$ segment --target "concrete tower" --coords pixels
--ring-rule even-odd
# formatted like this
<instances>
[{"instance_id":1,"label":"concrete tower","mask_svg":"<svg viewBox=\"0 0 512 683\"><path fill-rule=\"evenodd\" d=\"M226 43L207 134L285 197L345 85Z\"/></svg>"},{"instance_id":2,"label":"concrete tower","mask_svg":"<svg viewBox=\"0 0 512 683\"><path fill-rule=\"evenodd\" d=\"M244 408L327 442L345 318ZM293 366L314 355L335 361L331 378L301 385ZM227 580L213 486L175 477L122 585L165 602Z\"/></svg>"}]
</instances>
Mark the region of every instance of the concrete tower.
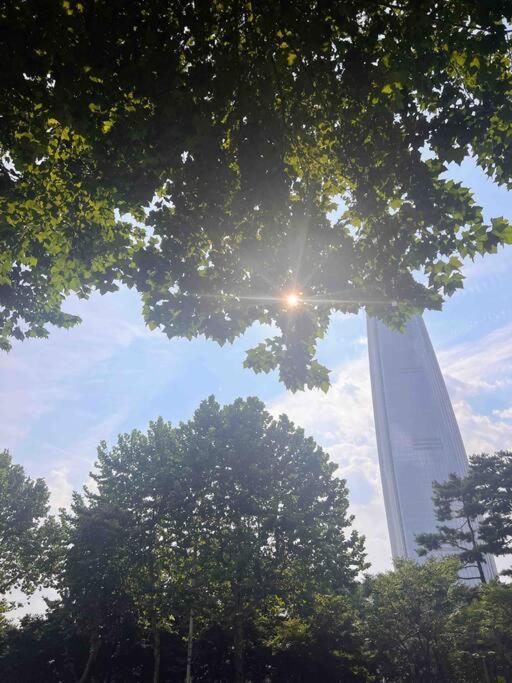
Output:
<instances>
[{"instance_id":1,"label":"concrete tower","mask_svg":"<svg viewBox=\"0 0 512 683\"><path fill-rule=\"evenodd\" d=\"M416 553L415 534L434 531L437 523L432 502L432 484L434 480L444 482L452 472L462 476L467 472L468 462L463 443L444 381L423 319L417 315L409 321L404 333L393 331L375 318L368 318L368 343L375 423L381 475L387 519L393 557L400 557L423 561ZM494 578L496 571L493 558L488 558L484 570L489 579ZM466 576L475 576L474 570L467 570Z\"/></svg>"}]
</instances>

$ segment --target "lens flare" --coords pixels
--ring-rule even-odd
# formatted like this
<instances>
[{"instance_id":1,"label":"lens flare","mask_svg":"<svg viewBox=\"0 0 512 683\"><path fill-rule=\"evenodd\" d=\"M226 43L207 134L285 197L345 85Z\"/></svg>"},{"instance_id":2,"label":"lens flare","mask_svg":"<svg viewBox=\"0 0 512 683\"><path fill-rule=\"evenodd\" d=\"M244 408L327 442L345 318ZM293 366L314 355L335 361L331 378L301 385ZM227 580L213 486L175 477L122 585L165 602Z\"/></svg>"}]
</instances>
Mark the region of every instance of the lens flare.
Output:
<instances>
[{"instance_id":1,"label":"lens flare","mask_svg":"<svg viewBox=\"0 0 512 683\"><path fill-rule=\"evenodd\" d=\"M290 292L285 296L285 300L289 308L294 308L298 306L300 302L300 297L298 293L294 292Z\"/></svg>"}]
</instances>

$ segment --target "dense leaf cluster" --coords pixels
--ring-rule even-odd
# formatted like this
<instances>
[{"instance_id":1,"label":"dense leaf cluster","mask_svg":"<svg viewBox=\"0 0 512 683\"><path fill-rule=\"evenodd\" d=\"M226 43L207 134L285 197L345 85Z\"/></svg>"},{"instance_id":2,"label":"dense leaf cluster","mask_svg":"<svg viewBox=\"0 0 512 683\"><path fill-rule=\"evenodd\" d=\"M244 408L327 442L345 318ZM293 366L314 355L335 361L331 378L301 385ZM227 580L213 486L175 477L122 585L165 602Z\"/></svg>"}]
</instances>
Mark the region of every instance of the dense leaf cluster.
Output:
<instances>
[{"instance_id":1,"label":"dense leaf cluster","mask_svg":"<svg viewBox=\"0 0 512 683\"><path fill-rule=\"evenodd\" d=\"M246 364L257 371L277 370L287 387L328 386L328 372L315 359L315 347L333 311L356 311L362 306L398 325L412 312L441 306L443 298L462 286L461 258L487 253L512 240L512 226L499 216L486 223L468 188L445 178L446 164L470 156L494 180L509 186L512 176L510 0L420 0L367 0L267 2L225 0L204 1L20 0L0 7L0 152L0 265L1 341L6 349L11 338L47 335L45 324L72 325L78 320L60 310L70 291L86 297L93 287L107 292L123 282L141 292L145 319L150 327L159 327L170 337L204 335L221 343L233 340L255 321L273 324L280 332L248 354ZM292 287L302 292L308 304L292 314L283 307L281 294Z\"/></svg>"},{"instance_id":2,"label":"dense leaf cluster","mask_svg":"<svg viewBox=\"0 0 512 683\"><path fill-rule=\"evenodd\" d=\"M6 450L0 453L0 597L12 589L19 588L29 592L35 587L45 583L49 568L53 568L56 561L55 545L59 538L59 532L54 519L47 518L49 493L46 484L42 479L32 480L26 476L22 467L12 463L11 456Z\"/></svg>"},{"instance_id":3,"label":"dense leaf cluster","mask_svg":"<svg viewBox=\"0 0 512 683\"><path fill-rule=\"evenodd\" d=\"M234 680L242 682L253 639L263 644L267 633L285 617L306 618L325 596L338 597L350 615L350 595L357 575L365 568L363 541L352 529L344 480L333 476L336 468L318 446L284 417L274 421L257 399L240 400L223 408L212 398L201 403L192 420L175 428L161 419L151 424L147 434L136 431L121 436L110 450L103 444L99 446L97 469L93 475L98 491L75 497L72 512L64 517L68 546L58 582L64 609L71 617L78 632L89 641L89 654L84 671L84 681L94 668L101 649L112 647L128 613L153 648L155 676L162 669L162 639L176 633L182 638L186 626L208 651L208 639L222 624L223 654ZM349 657L341 657L338 666L351 672L353 665ZM204 680L211 680L211 666L206 665Z\"/></svg>"},{"instance_id":4,"label":"dense leaf cluster","mask_svg":"<svg viewBox=\"0 0 512 683\"><path fill-rule=\"evenodd\" d=\"M418 683L467 683L486 681L494 683L511 680L512 672L512 591L510 585L496 582L481 585L480 589L468 589L458 578L459 565L456 557L442 560L429 559L422 566L410 561L395 562L395 571L379 575L369 581L367 603L364 608L366 633L371 650L370 659L379 680Z\"/></svg>"},{"instance_id":5,"label":"dense leaf cluster","mask_svg":"<svg viewBox=\"0 0 512 683\"><path fill-rule=\"evenodd\" d=\"M373 682L385 680L391 683L503 683L512 677L512 591L509 584L492 583L470 591L457 580L457 562L430 560L423 566L410 562L397 562L395 569L367 580L350 598L331 595L315 596L309 612L301 615L266 614L264 620L247 624L245 635L245 680L264 683L310 683L320 679L326 683ZM90 642L69 611L54 602L44 617L25 617L19 625L3 624L0 633L0 671L6 683L76 683L90 656ZM81 681L153 681L153 658L144 630L136 621L133 611L127 610L98 648L94 662ZM194 635L193 680L224 683L235 680L233 673L232 636L226 623L218 620ZM184 680L187 631L178 621L172 630L164 629L161 633L160 680L169 682Z\"/></svg>"}]
</instances>

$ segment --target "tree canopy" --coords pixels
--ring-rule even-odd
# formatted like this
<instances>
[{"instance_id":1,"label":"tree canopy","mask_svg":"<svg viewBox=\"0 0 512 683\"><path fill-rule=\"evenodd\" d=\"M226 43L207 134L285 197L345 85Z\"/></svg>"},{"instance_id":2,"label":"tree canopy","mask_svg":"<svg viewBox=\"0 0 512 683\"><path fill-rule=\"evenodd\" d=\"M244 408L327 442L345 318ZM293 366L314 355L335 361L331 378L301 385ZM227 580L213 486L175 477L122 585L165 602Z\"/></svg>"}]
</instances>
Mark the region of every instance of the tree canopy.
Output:
<instances>
[{"instance_id":1,"label":"tree canopy","mask_svg":"<svg viewBox=\"0 0 512 683\"><path fill-rule=\"evenodd\" d=\"M7 349L11 339L47 335L47 323L71 326L79 320L60 308L71 291L85 297L94 289L109 291L124 283L141 292L145 322L172 337L204 335L221 343L233 340L256 321L275 325L277 334L248 353L246 364L259 372L279 368L280 379L291 389L328 385L328 372L315 359L315 346L334 311L357 311L361 306L399 326L412 312L440 307L444 298L462 286L461 259L489 252L512 240L512 226L498 215L487 224L469 189L445 177L447 164L469 156L495 181L510 186L512 172L510 33L511 0L388 1L364 0L279 2L162 0L107 1L23 0L0 8L0 55L4 65L0 79L0 211L0 262L1 344ZM292 310L283 305L283 292L301 291L304 303Z\"/></svg>"},{"instance_id":2,"label":"tree canopy","mask_svg":"<svg viewBox=\"0 0 512 683\"><path fill-rule=\"evenodd\" d=\"M231 654L227 661L228 676L241 683L253 638L262 643L259 623L275 622L280 613L307 620L310 612L321 612L321 596L343 596L346 602L359 573L365 569L363 540L351 526L345 481L335 476L336 467L316 444L284 417L274 421L257 398L241 399L223 408L212 398L202 402L190 421L177 427L160 419L150 425L147 435L137 430L121 436L111 450L101 443L94 475L98 491L75 498L71 514L66 517L68 548L60 582L64 607L89 643L81 680L86 681L103 649L112 645L113 635L133 617L150 642L154 653L153 681L159 681L163 636L182 635L188 622L193 622L189 640L200 638L220 622ZM331 666L352 671L351 658L342 650Z\"/></svg>"},{"instance_id":3,"label":"tree canopy","mask_svg":"<svg viewBox=\"0 0 512 683\"><path fill-rule=\"evenodd\" d=\"M366 596L362 609L363 632L368 644L368 663L377 680L418 683L435 681L441 683L461 682L470 683L512 681L511 619L511 586L495 581L470 589L458 578L459 563L455 557L440 560L431 558L421 565L409 560L396 560L394 570L369 578L365 586Z\"/></svg>"},{"instance_id":4,"label":"tree canopy","mask_svg":"<svg viewBox=\"0 0 512 683\"><path fill-rule=\"evenodd\" d=\"M29 593L50 578L53 566L57 558L55 551L55 542L58 538L57 528L53 519L47 517L49 493L45 482L41 479L33 480L26 476L24 469L20 465L14 464L8 451L2 451L0 455L0 597L12 588L20 588Z\"/></svg>"},{"instance_id":5,"label":"tree canopy","mask_svg":"<svg viewBox=\"0 0 512 683\"><path fill-rule=\"evenodd\" d=\"M423 566L409 560L400 560L395 563L395 571L379 575L370 579L370 599L366 614L367 635L374 649L378 671L384 680L424 682L437 681L445 683L460 679L451 665L450 655L457 651L456 637L450 625L450 615L464 604L467 593L465 588L458 581L458 562L453 559L441 561L429 559Z\"/></svg>"}]
</instances>

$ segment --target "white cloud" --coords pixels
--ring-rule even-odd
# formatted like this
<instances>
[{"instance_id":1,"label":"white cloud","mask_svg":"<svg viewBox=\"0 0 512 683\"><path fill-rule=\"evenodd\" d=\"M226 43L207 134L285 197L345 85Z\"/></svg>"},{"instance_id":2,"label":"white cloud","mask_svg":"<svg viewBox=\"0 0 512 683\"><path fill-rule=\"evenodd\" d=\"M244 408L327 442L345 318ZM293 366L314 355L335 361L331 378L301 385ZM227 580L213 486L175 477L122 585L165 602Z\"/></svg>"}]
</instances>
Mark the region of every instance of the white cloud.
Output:
<instances>
[{"instance_id":1,"label":"white cloud","mask_svg":"<svg viewBox=\"0 0 512 683\"><path fill-rule=\"evenodd\" d=\"M369 560L372 564L372 571L383 571L391 567L391 555L379 473L367 355L365 354L341 366L333 374L332 386L328 393L312 390L294 394L284 393L269 408L274 415L285 413L328 451L331 457L339 466L338 474L347 480L351 503L350 510L355 516L355 527L366 536L366 544Z\"/></svg>"},{"instance_id":2,"label":"white cloud","mask_svg":"<svg viewBox=\"0 0 512 683\"><path fill-rule=\"evenodd\" d=\"M502 419L507 420L512 420L512 407L502 410L495 410L494 409L493 414Z\"/></svg>"},{"instance_id":3,"label":"white cloud","mask_svg":"<svg viewBox=\"0 0 512 683\"><path fill-rule=\"evenodd\" d=\"M52 329L49 340L31 340L16 344L10 353L0 353L0 404L3 410L0 425L0 449L8 448L16 462L22 464L31 477L41 476L48 480L53 492L52 504L55 508L68 501L71 484L78 489L85 480L94 461L99 440L112 440L138 406L141 399L138 389L146 401L151 400L170 379L182 356L182 350L157 331L151 332L145 328L140 312L139 298L127 289L104 297L96 295L87 301L71 302L69 309L82 315L84 322L72 330ZM135 363L128 362L135 355L159 360L160 372L155 377L147 378Z\"/></svg>"},{"instance_id":4,"label":"white cloud","mask_svg":"<svg viewBox=\"0 0 512 683\"><path fill-rule=\"evenodd\" d=\"M70 505L74 488L69 478L69 466L62 466L51 470L46 480L50 493L51 514L57 514L60 508L65 508Z\"/></svg>"},{"instance_id":5,"label":"white cloud","mask_svg":"<svg viewBox=\"0 0 512 683\"><path fill-rule=\"evenodd\" d=\"M465 445L468 454L487 452L512 448L512 425L505 422L500 419L494 419L492 415L486 415L480 414L473 410L468 402L460 400L453 403L454 409Z\"/></svg>"},{"instance_id":6,"label":"white cloud","mask_svg":"<svg viewBox=\"0 0 512 683\"><path fill-rule=\"evenodd\" d=\"M464 398L476 395L484 391L492 391L512 386L512 323L490 333L478 340L456 345L438 354L440 364L453 399Z\"/></svg>"},{"instance_id":7,"label":"white cloud","mask_svg":"<svg viewBox=\"0 0 512 683\"><path fill-rule=\"evenodd\" d=\"M492 404L494 398L512 390L512 325L509 324L492 332L475 342L468 342L457 345L439 354L439 361L444 374L464 441L468 453L497 450L512 447L512 425L506 422L512 415L512 409L505 410L493 409ZM476 399L484 399L490 409L477 411L472 405Z\"/></svg>"}]
</instances>

